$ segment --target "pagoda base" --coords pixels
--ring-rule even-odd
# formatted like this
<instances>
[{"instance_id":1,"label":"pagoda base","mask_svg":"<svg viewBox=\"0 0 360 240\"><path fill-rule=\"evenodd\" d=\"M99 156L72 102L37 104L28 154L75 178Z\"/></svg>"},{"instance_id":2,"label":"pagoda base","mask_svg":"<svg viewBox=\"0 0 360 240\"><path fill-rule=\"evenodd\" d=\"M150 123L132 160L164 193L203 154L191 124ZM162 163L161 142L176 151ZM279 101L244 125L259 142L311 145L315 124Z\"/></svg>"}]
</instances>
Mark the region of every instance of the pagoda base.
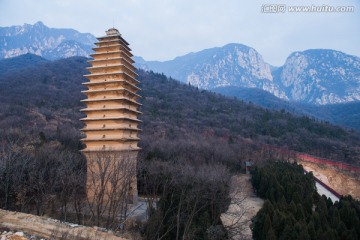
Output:
<instances>
[{"instance_id":1,"label":"pagoda base","mask_svg":"<svg viewBox=\"0 0 360 240\"><path fill-rule=\"evenodd\" d=\"M85 151L82 152L86 156L87 162L87 180L86 184L87 192L87 201L93 205L106 206L111 208L116 205L136 204L138 199L136 171L137 155L139 151Z\"/></svg>"}]
</instances>

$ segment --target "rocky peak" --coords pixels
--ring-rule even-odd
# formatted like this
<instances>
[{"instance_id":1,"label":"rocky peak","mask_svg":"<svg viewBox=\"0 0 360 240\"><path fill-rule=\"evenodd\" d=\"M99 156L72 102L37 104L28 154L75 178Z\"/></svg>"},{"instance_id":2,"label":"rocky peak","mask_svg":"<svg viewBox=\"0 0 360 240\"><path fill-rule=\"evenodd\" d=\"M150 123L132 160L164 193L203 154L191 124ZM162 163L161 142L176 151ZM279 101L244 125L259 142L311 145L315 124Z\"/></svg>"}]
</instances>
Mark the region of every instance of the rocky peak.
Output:
<instances>
[{"instance_id":1,"label":"rocky peak","mask_svg":"<svg viewBox=\"0 0 360 240\"><path fill-rule=\"evenodd\" d=\"M305 51L292 53L287 59L283 67L277 70L278 72L274 74L278 76L275 80L277 84L286 94L288 98L294 101L321 104L340 103L360 100L360 58L343 53L338 51L326 49L314 49Z\"/></svg>"},{"instance_id":2,"label":"rocky peak","mask_svg":"<svg viewBox=\"0 0 360 240\"><path fill-rule=\"evenodd\" d=\"M33 25L29 24L23 24L22 26L0 27L0 59L14 57L27 53L31 53L51 59L55 59L73 56L87 56L92 52L91 48L96 39L93 35L86 33L80 33L72 29L61 29L49 28L40 21ZM69 50L66 55L57 54L53 55L50 53L60 53L65 51L56 48L62 47L64 42L68 42L67 47L73 48L73 50ZM74 55L71 55L71 51Z\"/></svg>"},{"instance_id":3,"label":"rocky peak","mask_svg":"<svg viewBox=\"0 0 360 240\"><path fill-rule=\"evenodd\" d=\"M210 90L218 88L229 87L256 88L264 90L282 99L303 103L320 104L330 104L356 101L360 100L360 61L359 57L353 56L337 51L329 49L315 49L292 53L287 59L285 63L282 67L276 68L271 66L263 60L262 56L253 48L240 44L233 43L220 47L212 48L178 57L171 61L161 62L156 61L148 62L138 57L137 66L144 69L160 72L179 80L201 88Z\"/></svg>"},{"instance_id":4,"label":"rocky peak","mask_svg":"<svg viewBox=\"0 0 360 240\"><path fill-rule=\"evenodd\" d=\"M163 73L179 80L204 89L210 89L227 86L253 87L266 88L272 88L272 78L270 65L265 62L260 54L253 48L240 44L232 43L221 47L212 48L178 57L173 60L164 62L141 62L139 67Z\"/></svg>"}]
</instances>

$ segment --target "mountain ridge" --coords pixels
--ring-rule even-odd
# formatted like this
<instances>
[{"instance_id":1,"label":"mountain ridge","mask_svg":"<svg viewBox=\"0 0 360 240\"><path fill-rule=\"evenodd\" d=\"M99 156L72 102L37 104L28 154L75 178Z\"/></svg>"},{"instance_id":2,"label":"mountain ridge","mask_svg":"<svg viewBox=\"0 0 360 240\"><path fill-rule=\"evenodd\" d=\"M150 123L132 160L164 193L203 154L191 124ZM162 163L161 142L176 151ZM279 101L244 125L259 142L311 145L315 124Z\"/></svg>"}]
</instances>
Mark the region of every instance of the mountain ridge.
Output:
<instances>
[{"instance_id":1,"label":"mountain ridge","mask_svg":"<svg viewBox=\"0 0 360 240\"><path fill-rule=\"evenodd\" d=\"M290 53L283 66L275 67L264 61L263 57L254 48L238 43L230 43L220 47L210 48L180 56L168 61L146 61L140 57L135 57L136 66L142 69L163 73L174 78L202 89L213 90L220 88L233 87L234 89L246 87L260 89L270 93L279 98L297 104L313 104L318 105L335 104L360 101L360 58L339 51L328 49L312 49ZM16 56L25 53L33 53L50 60L65 58L73 56L83 56L88 57L92 50L93 45L96 39L92 34L80 33L72 29L63 29L49 28L40 21L33 25L27 24L20 26L0 27L0 58Z\"/></svg>"},{"instance_id":2,"label":"mountain ridge","mask_svg":"<svg viewBox=\"0 0 360 240\"><path fill-rule=\"evenodd\" d=\"M23 68L27 68L35 65L44 63L48 61L42 57L34 54L27 53L27 54L22 55L7 59L0 59L0 72L4 75L9 73L10 72L14 71L18 71Z\"/></svg>"},{"instance_id":3,"label":"mountain ridge","mask_svg":"<svg viewBox=\"0 0 360 240\"><path fill-rule=\"evenodd\" d=\"M52 60L74 56L83 56L88 57L91 52L91 48L96 40L95 36L89 33L81 33L73 29L67 28L49 28L40 21L33 25L29 24L18 25L9 27L0 27L0 58L8 58L17 56L28 53L32 53L46 58Z\"/></svg>"},{"instance_id":4,"label":"mountain ridge","mask_svg":"<svg viewBox=\"0 0 360 240\"><path fill-rule=\"evenodd\" d=\"M273 72L275 80L280 88L286 93L287 97L293 101L320 104L329 104L356 101L360 100L360 58L338 51L330 49L311 49L300 52L294 52L288 57L284 65L277 69Z\"/></svg>"},{"instance_id":5,"label":"mountain ridge","mask_svg":"<svg viewBox=\"0 0 360 240\"><path fill-rule=\"evenodd\" d=\"M360 58L339 51L328 49L311 49L300 52L294 52L288 57L283 66L277 67L272 66L264 61L261 55L254 49L245 45L233 43L224 46L207 49L194 53L187 54L164 62L156 61L150 61L148 62L141 58L137 58L139 61L136 66L142 69L151 70L162 73L203 89L212 90L223 87L242 87L262 89L270 93L279 98L293 102L300 103L307 103L319 105L343 103L356 101L360 101ZM341 88L338 88L343 84L347 84Z\"/></svg>"},{"instance_id":6,"label":"mountain ridge","mask_svg":"<svg viewBox=\"0 0 360 240\"><path fill-rule=\"evenodd\" d=\"M231 43L221 47L216 47L202 50L198 52L189 53L185 55L176 57L172 60L162 62L154 61L146 62L146 64L152 71L161 72L183 82L189 83L198 87L205 89L210 89L216 87L230 86L226 78L226 73L222 69L227 66L226 61L233 62L237 60L240 64L235 68L230 70L239 74L246 74L248 80L246 84L242 84L242 86L247 85L251 87L259 85L257 81L261 79L272 80L270 69L270 65L266 64L256 50L243 44ZM215 61L217 67L214 72L202 78L201 74L194 73L197 69L201 71L209 66L209 61ZM249 61L257 62L259 64L263 64L266 70L262 72L246 68ZM243 52L246 51L250 56L243 57ZM146 66L140 64L140 68L146 69ZM200 79L204 79L205 83L201 83ZM242 55L233 54L234 51ZM213 84L210 80L217 81ZM194 66L193 67L189 66L189 63Z\"/></svg>"}]
</instances>

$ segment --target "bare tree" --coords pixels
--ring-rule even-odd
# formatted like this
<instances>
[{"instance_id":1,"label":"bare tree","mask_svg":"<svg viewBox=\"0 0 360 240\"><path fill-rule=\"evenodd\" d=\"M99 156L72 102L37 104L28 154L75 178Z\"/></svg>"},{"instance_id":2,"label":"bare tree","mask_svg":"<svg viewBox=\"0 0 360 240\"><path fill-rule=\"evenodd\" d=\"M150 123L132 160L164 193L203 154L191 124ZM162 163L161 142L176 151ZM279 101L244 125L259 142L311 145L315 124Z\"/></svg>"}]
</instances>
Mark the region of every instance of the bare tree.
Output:
<instances>
[{"instance_id":1,"label":"bare tree","mask_svg":"<svg viewBox=\"0 0 360 240\"><path fill-rule=\"evenodd\" d=\"M26 170L33 159L30 155L25 152L19 141L15 139L13 140L6 139L1 145L0 150L0 204L1 208L13 210L17 209L23 210L23 208L28 203L22 195L24 187L24 176L27 171Z\"/></svg>"},{"instance_id":2,"label":"bare tree","mask_svg":"<svg viewBox=\"0 0 360 240\"><path fill-rule=\"evenodd\" d=\"M229 174L226 168L220 165L209 165L193 166L187 163L177 164L166 162L154 161L150 163L155 165L162 170L157 170L162 177L156 178L162 182L154 185L162 185L162 190L158 195L159 199L156 210L149 219L146 234L147 239L193 239L202 238L206 233L207 228L214 226L221 225L220 218L221 212L226 210L228 193L226 188L229 186L228 179ZM156 174L156 171L149 174L149 177ZM150 166L147 171L154 170Z\"/></svg>"},{"instance_id":3,"label":"bare tree","mask_svg":"<svg viewBox=\"0 0 360 240\"><path fill-rule=\"evenodd\" d=\"M84 208L85 192L85 182L86 180L85 175L86 173L84 160L82 155L69 151L64 150L58 154L58 164L56 174L56 191L57 200L60 205L61 214L64 221L67 221L67 216L69 212L71 213L75 212L77 218L78 224L84 223L82 216Z\"/></svg>"}]
</instances>

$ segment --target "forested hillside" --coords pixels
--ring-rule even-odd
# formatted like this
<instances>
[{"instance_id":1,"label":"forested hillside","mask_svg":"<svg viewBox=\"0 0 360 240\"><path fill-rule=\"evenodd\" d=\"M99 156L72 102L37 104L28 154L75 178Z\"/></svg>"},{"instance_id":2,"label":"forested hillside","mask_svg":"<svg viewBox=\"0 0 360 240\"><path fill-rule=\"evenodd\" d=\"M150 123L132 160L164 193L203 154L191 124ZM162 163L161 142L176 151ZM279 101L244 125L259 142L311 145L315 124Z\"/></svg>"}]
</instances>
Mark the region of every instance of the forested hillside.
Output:
<instances>
[{"instance_id":1,"label":"forested hillside","mask_svg":"<svg viewBox=\"0 0 360 240\"><path fill-rule=\"evenodd\" d=\"M149 212L149 221L144 233L147 239L174 239L174 235L186 239L215 239L226 239L226 234L220 220L220 214L225 211L229 202L228 194L231 172L238 172L242 168L244 161L251 160L255 162L279 157L262 148L262 144L269 144L355 164L359 163L359 149L360 135L329 124L319 122L306 117L296 117L284 111L272 111L250 104L183 84L164 75L151 72L138 71L141 91L142 127L138 168L138 186L139 194L145 194L150 201L160 198L157 209ZM97 215L86 211L84 196L85 176L85 160L79 151L84 147L80 141L83 124L79 120L82 116L79 110L84 107L80 102L85 96L80 93L85 87L80 83L88 81L82 76L86 73L87 59L77 57L50 62L39 58L36 64L28 60L33 57L29 55L14 59L0 61L0 69L8 69L11 65L13 70L0 73L0 208L39 214L49 214L65 221L69 220L84 224L95 224L116 230L120 219Z\"/></svg>"},{"instance_id":2,"label":"forested hillside","mask_svg":"<svg viewBox=\"0 0 360 240\"><path fill-rule=\"evenodd\" d=\"M255 105L229 98L182 84L163 75L150 72L139 71L141 94L143 128L141 145L145 149L152 149L152 155L159 151L164 154L171 144L182 146L187 149L177 149L183 154L192 154L190 150L207 146L214 152L217 147L223 151L224 159L239 159L239 146L245 142L252 143L265 143L336 160L355 164L359 163L360 151L358 147L360 139L360 133L345 130L339 127L313 120L308 117L296 117L284 111L273 111L264 109ZM19 128L23 134L30 132L43 132L46 138L52 139L56 138L56 132L65 131L72 136L71 141L78 141L80 136L78 131L81 127L80 99L85 97L79 92L84 89L81 83L87 80L81 76L86 73L87 59L75 57L51 62L46 62L27 67L20 63L21 69L0 74L0 91L1 111L0 125L3 132ZM12 59L0 61L0 68L7 64ZM28 61L29 55L25 55L17 61Z\"/></svg>"},{"instance_id":3,"label":"forested hillside","mask_svg":"<svg viewBox=\"0 0 360 240\"><path fill-rule=\"evenodd\" d=\"M359 134L327 123L320 122L305 116L301 117L294 116L284 111L274 111L262 108L255 105L185 85L167 78L167 76L145 72L140 72L140 77L143 99L143 121L144 137L155 136L160 140L165 138L164 145L170 144L174 141L183 141L187 138L195 139L196 143L190 143L191 148L198 146L213 139L224 140L221 144L215 144L229 154L233 153L238 156L237 150L230 150L225 148L232 148L236 149L245 142L274 145L323 157L355 164L359 163L359 150L357 146L359 140ZM201 141L203 137L207 141Z\"/></svg>"}]
</instances>

